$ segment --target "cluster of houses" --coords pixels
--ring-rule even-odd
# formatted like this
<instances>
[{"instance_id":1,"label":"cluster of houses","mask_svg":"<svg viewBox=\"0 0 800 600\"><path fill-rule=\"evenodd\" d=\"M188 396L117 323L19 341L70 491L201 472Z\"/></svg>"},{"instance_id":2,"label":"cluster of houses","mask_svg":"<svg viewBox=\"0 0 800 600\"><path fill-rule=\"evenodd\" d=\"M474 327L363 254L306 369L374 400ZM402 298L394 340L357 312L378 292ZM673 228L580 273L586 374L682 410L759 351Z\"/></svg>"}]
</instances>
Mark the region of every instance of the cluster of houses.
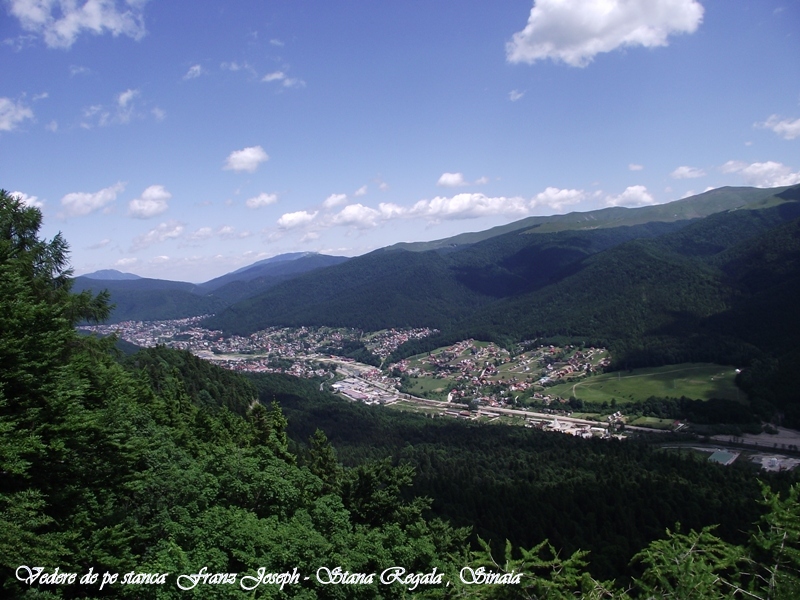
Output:
<instances>
[{"instance_id":1,"label":"cluster of houses","mask_svg":"<svg viewBox=\"0 0 800 600\"><path fill-rule=\"evenodd\" d=\"M382 359L385 359L401 345L409 341L420 339L439 333L438 329L425 328L397 329L391 329L378 332L367 337L364 342L365 345L370 352Z\"/></svg>"},{"instance_id":2,"label":"cluster of houses","mask_svg":"<svg viewBox=\"0 0 800 600\"><path fill-rule=\"evenodd\" d=\"M415 360L404 360L390 366L391 371L411 377L427 377L442 379L448 401L455 402L475 401L486 406L501 406L523 393L546 405L561 399L543 393L542 388L568 378L577 379L598 371L610 364L607 350L594 348L578 349L570 347L543 346L513 355L507 350L492 344L478 344L469 339Z\"/></svg>"},{"instance_id":3,"label":"cluster of houses","mask_svg":"<svg viewBox=\"0 0 800 600\"><path fill-rule=\"evenodd\" d=\"M210 331L199 327L197 324L211 315L204 315L195 317L164 321L128 321L112 324L86 325L78 328L83 331L91 332L103 336L115 334L123 340L141 347L153 347L160 344L176 342L185 347L180 349L187 349L191 346L197 346L208 341L209 336L219 335L221 332ZM209 344L205 344L206 349Z\"/></svg>"},{"instance_id":4,"label":"cluster of houses","mask_svg":"<svg viewBox=\"0 0 800 600\"><path fill-rule=\"evenodd\" d=\"M200 323L210 315L162 321L130 321L107 325L84 326L80 329L104 335L116 334L122 339L141 347L152 347L158 345L189 351L202 358L214 361L224 367L239 371L287 373L301 377L323 376L327 371L309 363L306 359L315 355L319 349L329 347L340 347L348 341L365 339L365 346L377 356L384 358L406 341L425 337L438 332L434 329L424 328L387 330L364 336L363 332L355 329L315 327L285 328L274 327L259 331L249 336L224 336L222 332L201 327Z\"/></svg>"}]
</instances>

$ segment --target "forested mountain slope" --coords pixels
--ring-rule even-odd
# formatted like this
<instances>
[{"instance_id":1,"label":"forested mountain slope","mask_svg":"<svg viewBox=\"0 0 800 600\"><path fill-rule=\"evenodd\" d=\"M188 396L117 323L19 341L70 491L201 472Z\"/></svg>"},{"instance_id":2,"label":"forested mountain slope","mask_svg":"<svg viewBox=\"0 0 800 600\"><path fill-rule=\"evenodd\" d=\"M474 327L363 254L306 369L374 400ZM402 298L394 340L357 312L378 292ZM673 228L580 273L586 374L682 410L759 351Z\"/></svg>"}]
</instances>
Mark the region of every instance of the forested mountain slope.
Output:
<instances>
[{"instance_id":1,"label":"forested mountain slope","mask_svg":"<svg viewBox=\"0 0 800 600\"><path fill-rule=\"evenodd\" d=\"M248 334L272 325L293 326L334 325L376 330L389 326L405 327L428 326L443 328L458 320L463 314L491 300L488 296L475 291L458 281L445 256L434 252L416 253L393 250L380 250L350 260L346 263L301 276L273 288L265 293L236 304L206 322L208 327L221 329L230 333Z\"/></svg>"},{"instance_id":2,"label":"forested mountain slope","mask_svg":"<svg viewBox=\"0 0 800 600\"><path fill-rule=\"evenodd\" d=\"M440 328L445 336L482 336L502 340L559 335L578 336L642 346L644 336L652 336L674 324L678 326L730 309L742 291L723 271L717 255L754 239L800 215L796 187L770 191L746 189L716 190L698 197L648 209L644 214L660 214L663 220L631 225L609 226L615 219L606 219L601 226L583 227L541 233L541 227L525 228L498 235L448 253L381 250L352 260L348 263L299 277L219 313L208 325L232 333L249 333L271 325L336 325L373 329L414 325ZM697 204L704 208L736 205L736 209L717 212L703 218L683 218L698 213ZM630 212L627 223L641 219L640 213ZM577 222L572 214L571 227Z\"/></svg>"}]
</instances>

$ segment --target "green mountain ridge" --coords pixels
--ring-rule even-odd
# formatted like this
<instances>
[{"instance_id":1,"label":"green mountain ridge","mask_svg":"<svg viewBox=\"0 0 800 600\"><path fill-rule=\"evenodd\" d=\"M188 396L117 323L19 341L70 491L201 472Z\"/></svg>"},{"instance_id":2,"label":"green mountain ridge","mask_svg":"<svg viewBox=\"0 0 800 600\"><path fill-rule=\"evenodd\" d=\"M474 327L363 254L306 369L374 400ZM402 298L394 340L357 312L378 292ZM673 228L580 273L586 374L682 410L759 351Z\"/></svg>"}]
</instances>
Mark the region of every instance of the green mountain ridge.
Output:
<instances>
[{"instance_id":1,"label":"green mountain ridge","mask_svg":"<svg viewBox=\"0 0 800 600\"><path fill-rule=\"evenodd\" d=\"M772 198L789 189L785 187L768 189L744 187L722 187L693 196L664 204L634 208L612 207L590 211L548 216L535 216L480 232L467 233L428 242L399 243L387 248L415 251L439 250L450 251L513 231L528 230L540 233L572 230L608 228L629 225L638 225L655 221L666 222L687 220L705 217L715 213L749 206L766 205Z\"/></svg>"},{"instance_id":2,"label":"green mountain ridge","mask_svg":"<svg viewBox=\"0 0 800 600\"><path fill-rule=\"evenodd\" d=\"M798 202L775 194L786 194L789 188L766 190L747 188L725 188L665 205L640 209L615 209L563 216L559 231L541 231L530 227L531 219L522 220L525 226L443 254L437 251L409 252L391 247L352 259L348 263L302 276L224 310L207 324L231 333L249 333L271 325L327 325L360 327L367 329L416 325L468 333L489 333L495 337L521 339L531 334L620 337L611 327L597 325L607 318L600 314L582 321L580 305L608 313L624 295L636 302L637 292L626 287L628 280L645 291L650 286L651 301L635 308L643 314L687 309L697 317L710 316L709 310L686 306L684 302L705 303L719 311L729 307L720 299L731 294L717 272L699 258L712 256L798 216ZM563 224L598 220L597 215L625 214L627 223L659 216L664 220L625 225L570 229ZM662 316L648 320L643 317L628 321L637 334L665 324ZM614 301L603 308L596 304L608 286L620 287ZM671 278L684 289L675 296L660 288ZM638 271L644 272L657 269L660 276L635 283ZM636 246L615 252L614 248L637 241L652 240L653 246ZM712 214L704 218L674 219L707 212ZM552 224L560 219L534 217ZM616 216L604 223L619 222Z\"/></svg>"}]
</instances>

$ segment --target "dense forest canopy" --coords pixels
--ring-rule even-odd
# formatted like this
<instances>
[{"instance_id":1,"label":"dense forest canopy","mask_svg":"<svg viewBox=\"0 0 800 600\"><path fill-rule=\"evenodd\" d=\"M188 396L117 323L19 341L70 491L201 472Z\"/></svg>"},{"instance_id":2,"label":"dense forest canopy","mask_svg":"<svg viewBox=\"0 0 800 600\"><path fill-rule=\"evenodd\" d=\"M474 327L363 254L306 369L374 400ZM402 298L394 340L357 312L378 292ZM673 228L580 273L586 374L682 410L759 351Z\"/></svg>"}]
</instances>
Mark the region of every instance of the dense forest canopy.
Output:
<instances>
[{"instance_id":1,"label":"dense forest canopy","mask_svg":"<svg viewBox=\"0 0 800 600\"><path fill-rule=\"evenodd\" d=\"M514 469L514 447L548 444L519 431L506 438L469 430L442 429L460 451L445 456L429 430L419 429L411 445L398 454L390 446L413 431L381 422L371 432L386 440L371 457L350 452L349 465L343 467L326 435L314 427L302 448L289 439L287 417L294 417L283 387L296 385L289 379L245 380L183 353L155 347L123 360L113 352L113 341L77 335L73 326L79 321L104 319L109 309L105 295L72 294L66 242L59 235L49 241L38 239L42 213L0 190L0 589L8 598L218 598L249 597L345 598L458 597L513 598L716 598L725 597L796 598L800 590L800 513L798 489L778 480L776 492L765 485L744 496L759 496L761 504L738 503L749 522L746 533L733 540L721 529L671 526L666 535L637 550L630 573L602 581L586 569L592 555L558 549L544 540L523 540L524 547L468 543L469 530L454 527L430 513L431 501L409 493L416 465L442 463L447 469L469 460L467 452L473 433L487 449L500 440ZM578 445L568 454L581 478L594 473L597 491L608 489L615 470L602 471L602 459L582 463L581 455L603 454ZM421 576L403 581L331 584L337 573L380 574L395 566ZM526 490L505 470L499 470L494 489L506 489L499 502L524 502ZM476 499L475 524L487 514L480 506L482 486L466 466L453 469L453 476L465 475L462 489ZM562 491L558 501L542 492L535 501L560 511L566 524L578 498ZM677 459L667 461L675 485L687 495L692 487L679 484L697 465ZM531 470L525 476L549 485L563 479L563 473ZM261 581L259 573L303 573L296 582ZM610 446L637 473L636 453ZM344 450L347 446L346 426L333 429ZM437 479L429 477L423 488L435 496ZM179 578L198 573L224 574L209 583L209 577ZM622 495L631 488L625 480L616 482ZM362 449L373 440L361 430ZM492 466L478 461L483 478ZM90 572L103 580L80 582ZM286 401L286 412L271 399ZM494 584L482 585L488 571Z\"/></svg>"}]
</instances>

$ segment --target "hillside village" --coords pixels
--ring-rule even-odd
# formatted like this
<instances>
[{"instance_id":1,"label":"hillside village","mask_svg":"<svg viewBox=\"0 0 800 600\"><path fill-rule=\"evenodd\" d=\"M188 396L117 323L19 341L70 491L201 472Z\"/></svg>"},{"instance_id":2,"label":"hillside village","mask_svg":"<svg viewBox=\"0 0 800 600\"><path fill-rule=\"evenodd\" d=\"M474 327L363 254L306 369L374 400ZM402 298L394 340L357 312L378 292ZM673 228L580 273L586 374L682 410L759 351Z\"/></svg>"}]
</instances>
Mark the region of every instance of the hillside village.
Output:
<instances>
[{"instance_id":1,"label":"hillside village","mask_svg":"<svg viewBox=\"0 0 800 600\"><path fill-rule=\"evenodd\" d=\"M611 363L607 349L546 346L536 346L531 341L518 344L515 354L492 343L480 342L470 339L420 357L414 357L389 366L389 370L400 378L402 389L425 397L462 402L472 401L489 406L521 405L536 402L546 406L565 399L547 394L548 387L567 380L576 380L601 371Z\"/></svg>"},{"instance_id":2,"label":"hillside village","mask_svg":"<svg viewBox=\"0 0 800 600\"><path fill-rule=\"evenodd\" d=\"M359 369L355 361L342 351L349 346L362 345L380 365L404 342L433 335L437 330L426 328L385 330L377 332L364 332L356 329L323 327L271 328L246 336L224 336L220 330L210 330L201 326L204 316L166 321L128 321L111 325L83 326L82 330L103 335L115 334L125 341L141 347L160 345L187 351L232 370L243 372L285 373L300 377L323 377L349 363L361 378L393 391L398 390L424 398L489 407L516 406L532 403L548 406L565 400L547 393L547 387L566 380L576 380L600 371L610 363L609 351L601 348L537 346L532 342L522 342L512 352L495 344L468 339L430 353L386 365L383 369L366 365Z\"/></svg>"},{"instance_id":3,"label":"hillside village","mask_svg":"<svg viewBox=\"0 0 800 600\"><path fill-rule=\"evenodd\" d=\"M116 335L123 340L141 347L163 346L187 351L232 370L243 372L285 373L301 377L323 376L332 368L331 363L323 359L338 355L348 344L360 344L380 362L405 342L430 336L438 330L426 328L406 329L392 329L368 333L356 329L321 327L280 328L275 327L260 331L248 336L224 336L222 331L206 329L200 325L209 315L183 319L159 321L127 321L115 324L82 326L80 330L101 335ZM345 356L340 356L342 362L354 362Z\"/></svg>"}]
</instances>

